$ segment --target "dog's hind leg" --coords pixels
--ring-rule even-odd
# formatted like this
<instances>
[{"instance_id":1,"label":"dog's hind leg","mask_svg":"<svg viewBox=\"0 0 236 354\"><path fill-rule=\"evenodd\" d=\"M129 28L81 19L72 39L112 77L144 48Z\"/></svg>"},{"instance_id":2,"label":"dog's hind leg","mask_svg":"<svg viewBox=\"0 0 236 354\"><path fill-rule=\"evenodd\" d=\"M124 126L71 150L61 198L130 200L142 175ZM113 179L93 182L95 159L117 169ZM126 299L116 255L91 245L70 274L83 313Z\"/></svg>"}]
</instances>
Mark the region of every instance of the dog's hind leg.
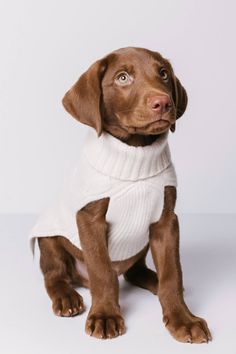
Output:
<instances>
[{"instance_id":1,"label":"dog's hind leg","mask_svg":"<svg viewBox=\"0 0 236 354\"><path fill-rule=\"evenodd\" d=\"M70 317L81 313L84 309L82 297L73 289L72 284L79 279L78 273L76 278L75 259L63 246L61 242L62 237L55 237L44 237L38 239L40 251L40 265L44 276L45 286L49 296L52 301L52 307L55 314L61 316Z\"/></svg>"},{"instance_id":2,"label":"dog's hind leg","mask_svg":"<svg viewBox=\"0 0 236 354\"><path fill-rule=\"evenodd\" d=\"M152 293L156 295L157 294L158 284L158 280L156 272L150 269L146 266L146 260L145 262L146 255L141 258L124 274L124 278L129 282L134 285L148 290L152 292Z\"/></svg>"}]
</instances>

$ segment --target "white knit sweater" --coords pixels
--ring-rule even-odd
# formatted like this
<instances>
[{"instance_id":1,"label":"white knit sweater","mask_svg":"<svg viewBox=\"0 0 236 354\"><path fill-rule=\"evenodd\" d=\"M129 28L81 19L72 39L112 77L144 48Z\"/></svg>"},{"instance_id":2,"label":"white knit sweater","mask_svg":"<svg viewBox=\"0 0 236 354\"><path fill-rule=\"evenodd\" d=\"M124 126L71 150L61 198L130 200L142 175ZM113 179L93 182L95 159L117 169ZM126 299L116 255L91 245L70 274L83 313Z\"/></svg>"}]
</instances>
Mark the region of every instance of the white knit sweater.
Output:
<instances>
[{"instance_id":1,"label":"white knit sweater","mask_svg":"<svg viewBox=\"0 0 236 354\"><path fill-rule=\"evenodd\" d=\"M176 174L173 166L167 141L168 133L162 136L149 146L141 147L129 146L105 132L98 138L94 130L90 129L85 143L80 163L75 169L67 185L57 203L49 209L40 218L30 234L33 249L35 239L39 237L60 235L66 237L77 247L81 248L76 219L76 212L90 202L106 197L110 197L106 219L109 224L108 239L108 251L112 261L128 259L139 252L147 245L149 236L149 227L151 223L159 220L163 208L164 194L164 186L169 185L176 186Z\"/></svg>"}]
</instances>

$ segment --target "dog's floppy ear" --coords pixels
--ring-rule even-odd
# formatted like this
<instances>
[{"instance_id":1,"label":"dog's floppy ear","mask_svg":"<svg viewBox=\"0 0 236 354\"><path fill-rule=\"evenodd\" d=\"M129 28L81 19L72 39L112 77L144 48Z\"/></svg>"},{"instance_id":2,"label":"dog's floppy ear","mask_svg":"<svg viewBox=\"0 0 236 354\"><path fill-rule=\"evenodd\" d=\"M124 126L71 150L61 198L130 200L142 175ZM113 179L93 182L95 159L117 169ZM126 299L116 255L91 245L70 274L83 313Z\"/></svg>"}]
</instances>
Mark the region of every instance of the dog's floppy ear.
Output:
<instances>
[{"instance_id":1,"label":"dog's floppy ear","mask_svg":"<svg viewBox=\"0 0 236 354\"><path fill-rule=\"evenodd\" d=\"M181 117L184 113L186 109L188 100L187 94L185 89L181 84L179 80L176 76L174 76L173 83L173 100L175 105L176 111L176 120ZM170 128L173 133L175 130L175 124L172 124L171 128Z\"/></svg>"},{"instance_id":2,"label":"dog's floppy ear","mask_svg":"<svg viewBox=\"0 0 236 354\"><path fill-rule=\"evenodd\" d=\"M101 86L101 81L106 69L106 59L101 59L94 63L79 79L65 95L62 102L66 110L75 118L81 122L94 128L97 132L98 136L100 136L102 131L102 119L100 109L101 99L102 95Z\"/></svg>"}]
</instances>

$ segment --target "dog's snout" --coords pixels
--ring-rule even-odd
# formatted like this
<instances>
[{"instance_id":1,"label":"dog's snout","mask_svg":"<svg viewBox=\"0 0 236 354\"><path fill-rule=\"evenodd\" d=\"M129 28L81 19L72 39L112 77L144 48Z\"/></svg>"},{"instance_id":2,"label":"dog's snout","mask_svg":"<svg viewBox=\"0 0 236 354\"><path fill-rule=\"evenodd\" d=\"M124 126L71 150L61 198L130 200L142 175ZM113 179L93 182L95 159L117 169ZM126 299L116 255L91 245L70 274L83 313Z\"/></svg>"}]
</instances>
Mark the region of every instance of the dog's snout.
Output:
<instances>
[{"instance_id":1,"label":"dog's snout","mask_svg":"<svg viewBox=\"0 0 236 354\"><path fill-rule=\"evenodd\" d=\"M154 95L156 96L149 97L147 101L149 108L154 111L161 114L166 113L170 110L171 106L171 102L169 97L166 95Z\"/></svg>"}]
</instances>

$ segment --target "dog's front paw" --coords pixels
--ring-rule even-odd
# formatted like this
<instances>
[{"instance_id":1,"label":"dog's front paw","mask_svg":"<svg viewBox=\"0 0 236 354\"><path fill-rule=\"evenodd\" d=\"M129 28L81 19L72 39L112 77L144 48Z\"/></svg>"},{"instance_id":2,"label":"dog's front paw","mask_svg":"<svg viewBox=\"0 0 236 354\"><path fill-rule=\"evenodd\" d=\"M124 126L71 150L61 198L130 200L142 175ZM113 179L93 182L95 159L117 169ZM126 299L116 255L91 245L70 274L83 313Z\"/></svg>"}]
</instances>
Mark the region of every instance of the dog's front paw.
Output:
<instances>
[{"instance_id":1,"label":"dog's front paw","mask_svg":"<svg viewBox=\"0 0 236 354\"><path fill-rule=\"evenodd\" d=\"M123 318L116 310L113 314L110 310L107 314L106 311L93 311L91 310L88 316L85 329L87 334L94 337L101 339L109 339L114 338L125 333L125 326Z\"/></svg>"},{"instance_id":2,"label":"dog's front paw","mask_svg":"<svg viewBox=\"0 0 236 354\"><path fill-rule=\"evenodd\" d=\"M204 319L194 316L188 313L186 314L181 313L173 315L168 315L163 317L163 321L172 336L177 340L181 342L190 343L206 343L212 339L210 331L206 322Z\"/></svg>"}]
</instances>

